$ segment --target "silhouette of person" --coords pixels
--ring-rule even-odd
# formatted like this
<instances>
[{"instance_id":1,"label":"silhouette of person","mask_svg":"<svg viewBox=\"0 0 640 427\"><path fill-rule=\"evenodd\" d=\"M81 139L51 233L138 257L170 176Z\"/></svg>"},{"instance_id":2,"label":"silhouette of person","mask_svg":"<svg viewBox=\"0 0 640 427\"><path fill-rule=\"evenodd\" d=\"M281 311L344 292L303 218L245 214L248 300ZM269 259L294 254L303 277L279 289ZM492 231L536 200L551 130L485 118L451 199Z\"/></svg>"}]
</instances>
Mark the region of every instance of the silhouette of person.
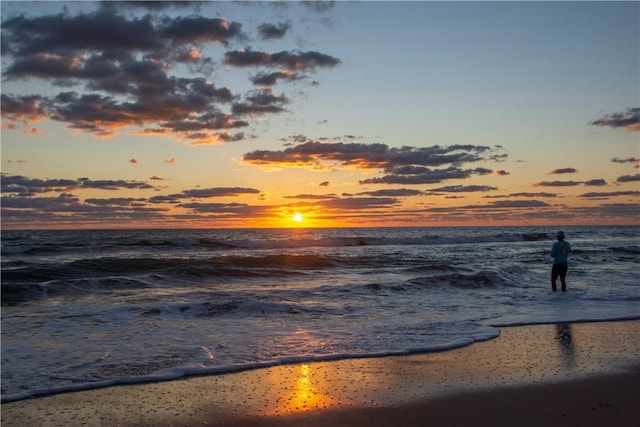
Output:
<instances>
[{"instance_id":1,"label":"silhouette of person","mask_svg":"<svg viewBox=\"0 0 640 427\"><path fill-rule=\"evenodd\" d=\"M562 292L566 292L566 276L568 268L568 258L571 252L571 247L569 242L565 241L565 233L562 231L558 231L557 236L558 241L554 243L551 251L551 255L554 259L551 275L551 286L554 293L557 289L556 282L558 277L560 277L561 283L561 288Z\"/></svg>"}]
</instances>

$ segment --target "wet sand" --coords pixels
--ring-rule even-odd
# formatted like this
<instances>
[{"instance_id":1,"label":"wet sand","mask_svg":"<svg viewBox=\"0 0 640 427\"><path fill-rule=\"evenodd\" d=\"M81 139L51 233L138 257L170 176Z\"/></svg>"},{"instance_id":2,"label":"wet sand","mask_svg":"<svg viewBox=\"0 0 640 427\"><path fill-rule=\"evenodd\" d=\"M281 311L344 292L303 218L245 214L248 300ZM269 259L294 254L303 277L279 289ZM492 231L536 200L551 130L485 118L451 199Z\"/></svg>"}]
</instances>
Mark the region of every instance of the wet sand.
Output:
<instances>
[{"instance_id":1,"label":"wet sand","mask_svg":"<svg viewBox=\"0 0 640 427\"><path fill-rule=\"evenodd\" d=\"M503 425L612 426L633 425L640 417L640 321L631 321L512 327L503 329L499 338L450 351L426 354L285 365L230 374L198 377L159 383L118 386L95 390L60 394L2 404L2 426L84 425L93 426L407 426Z\"/></svg>"}]
</instances>

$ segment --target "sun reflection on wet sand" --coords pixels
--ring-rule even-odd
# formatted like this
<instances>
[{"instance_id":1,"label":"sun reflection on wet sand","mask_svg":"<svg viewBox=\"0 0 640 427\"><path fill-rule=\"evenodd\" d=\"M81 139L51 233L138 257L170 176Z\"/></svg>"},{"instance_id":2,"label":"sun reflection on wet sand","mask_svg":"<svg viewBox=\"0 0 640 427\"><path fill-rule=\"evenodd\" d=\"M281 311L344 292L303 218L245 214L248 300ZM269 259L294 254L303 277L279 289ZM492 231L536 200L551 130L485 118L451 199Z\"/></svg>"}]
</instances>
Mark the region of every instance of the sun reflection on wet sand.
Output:
<instances>
[{"instance_id":1,"label":"sun reflection on wet sand","mask_svg":"<svg viewBox=\"0 0 640 427\"><path fill-rule=\"evenodd\" d=\"M283 413L292 413L320 409L335 405L336 401L333 397L329 396L321 391L317 384L320 381L326 382L320 377L313 375L313 370L308 364L304 364L297 367L298 375L293 388L288 396L281 403L281 405L276 412ZM326 383L321 388L326 389Z\"/></svg>"}]
</instances>

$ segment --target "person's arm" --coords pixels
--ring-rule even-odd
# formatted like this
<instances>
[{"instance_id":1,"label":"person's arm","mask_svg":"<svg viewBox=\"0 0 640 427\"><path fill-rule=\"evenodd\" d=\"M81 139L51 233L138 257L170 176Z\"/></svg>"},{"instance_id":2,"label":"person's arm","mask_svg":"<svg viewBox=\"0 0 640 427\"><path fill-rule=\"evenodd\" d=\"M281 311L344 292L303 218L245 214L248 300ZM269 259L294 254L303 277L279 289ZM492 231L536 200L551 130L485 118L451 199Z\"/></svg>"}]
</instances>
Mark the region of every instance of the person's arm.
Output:
<instances>
[{"instance_id":1,"label":"person's arm","mask_svg":"<svg viewBox=\"0 0 640 427\"><path fill-rule=\"evenodd\" d=\"M554 243L551 250L550 256L554 258L555 258L557 250L557 243Z\"/></svg>"}]
</instances>

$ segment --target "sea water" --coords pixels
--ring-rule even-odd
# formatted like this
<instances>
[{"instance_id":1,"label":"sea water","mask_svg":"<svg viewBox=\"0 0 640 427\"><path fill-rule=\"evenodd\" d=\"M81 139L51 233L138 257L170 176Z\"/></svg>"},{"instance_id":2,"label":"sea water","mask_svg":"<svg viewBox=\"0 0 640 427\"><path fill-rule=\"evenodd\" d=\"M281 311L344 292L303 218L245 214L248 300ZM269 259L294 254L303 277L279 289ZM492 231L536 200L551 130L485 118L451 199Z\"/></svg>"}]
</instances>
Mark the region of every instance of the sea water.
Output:
<instances>
[{"instance_id":1,"label":"sea water","mask_svg":"<svg viewBox=\"0 0 640 427\"><path fill-rule=\"evenodd\" d=\"M630 319L640 318L640 227L572 227L564 230L572 247L566 293L550 291L551 247L557 230L545 227L286 229L41 231L2 231L2 379L2 402L55 392L234 371L291 362L405 354L446 350L497 337L502 326L529 324Z\"/></svg>"}]
</instances>

